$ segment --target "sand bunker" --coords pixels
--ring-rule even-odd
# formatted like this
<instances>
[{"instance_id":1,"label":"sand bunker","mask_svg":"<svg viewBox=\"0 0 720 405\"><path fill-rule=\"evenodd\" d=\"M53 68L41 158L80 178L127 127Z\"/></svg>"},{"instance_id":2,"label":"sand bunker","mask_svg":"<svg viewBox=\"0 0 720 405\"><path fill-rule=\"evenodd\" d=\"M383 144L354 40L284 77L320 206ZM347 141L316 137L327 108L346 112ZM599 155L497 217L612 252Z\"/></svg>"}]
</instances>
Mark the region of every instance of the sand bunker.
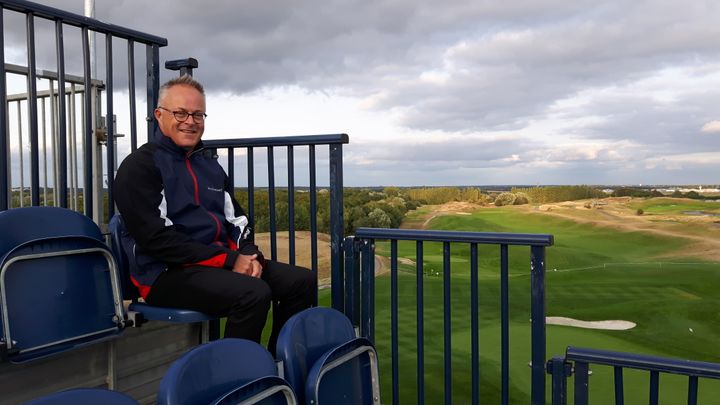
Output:
<instances>
[{"instance_id":1,"label":"sand bunker","mask_svg":"<svg viewBox=\"0 0 720 405\"><path fill-rule=\"evenodd\" d=\"M569 326L592 329L615 330L627 330L635 327L637 323L623 320L614 320L592 321L585 321L564 317L546 317L546 324L551 325L556 325Z\"/></svg>"}]
</instances>

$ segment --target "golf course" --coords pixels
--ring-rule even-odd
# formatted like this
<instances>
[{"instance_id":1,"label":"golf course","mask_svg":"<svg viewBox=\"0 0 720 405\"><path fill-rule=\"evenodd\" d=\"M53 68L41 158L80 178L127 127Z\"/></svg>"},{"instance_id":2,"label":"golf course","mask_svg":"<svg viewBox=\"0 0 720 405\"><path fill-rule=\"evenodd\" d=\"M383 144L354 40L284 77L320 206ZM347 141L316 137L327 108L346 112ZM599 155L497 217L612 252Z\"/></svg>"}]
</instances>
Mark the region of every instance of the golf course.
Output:
<instances>
[{"instance_id":1,"label":"golf course","mask_svg":"<svg viewBox=\"0 0 720 405\"><path fill-rule=\"evenodd\" d=\"M555 244L547 249L546 269L547 325L547 358L563 354L568 346L593 348L720 363L720 292L720 202L672 198L609 198L543 205L481 206L465 203L451 203L440 206L424 206L408 214L402 226L407 228L480 232L538 233L554 235ZM479 246L480 387L483 403L499 403L500 387L500 302L499 247ZM530 385L530 283L529 248L511 247L509 272L510 304L510 403L529 403ZM424 243L424 354L426 403L442 403L444 390L442 245L437 243ZM470 333L470 266L468 245L451 245L452 353L453 402L469 403L471 394ZM399 242L399 354L400 394L404 404L417 402L416 270L415 243ZM389 244L378 240L375 253L382 258L376 281L376 343L380 358L383 402L391 403L390 306ZM612 403L613 369L599 366L591 367L590 390L592 403ZM649 374L629 370L624 373L626 403L648 403ZM684 403L687 399L687 377L661 376L662 403ZM711 403L720 397L720 383L700 381L699 403Z\"/></svg>"}]
</instances>

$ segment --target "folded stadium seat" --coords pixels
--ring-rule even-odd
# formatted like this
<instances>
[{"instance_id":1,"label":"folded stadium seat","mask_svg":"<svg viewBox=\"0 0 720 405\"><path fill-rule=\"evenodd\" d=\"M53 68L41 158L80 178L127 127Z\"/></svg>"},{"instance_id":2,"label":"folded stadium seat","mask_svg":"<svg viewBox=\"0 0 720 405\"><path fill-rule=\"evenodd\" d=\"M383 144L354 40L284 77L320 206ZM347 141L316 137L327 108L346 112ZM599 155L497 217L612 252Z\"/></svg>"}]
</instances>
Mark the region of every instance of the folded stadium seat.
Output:
<instances>
[{"instance_id":1,"label":"folded stadium seat","mask_svg":"<svg viewBox=\"0 0 720 405\"><path fill-rule=\"evenodd\" d=\"M133 259L128 256L123 248L123 238L129 239L130 237L122 221L120 214L116 214L111 219L108 225L111 238L111 248L118 264L120 274L123 299L132 301L128 308L129 314L135 325L133 326L139 326L145 320L152 320L179 323L187 323L204 322L204 328L207 328L207 322L217 320L217 317L212 316L196 311L184 309L153 306L143 302L138 301L139 295L137 288L133 285L130 279L129 268L129 260ZM141 313L141 318L136 315Z\"/></svg>"},{"instance_id":2,"label":"folded stadium seat","mask_svg":"<svg viewBox=\"0 0 720 405\"><path fill-rule=\"evenodd\" d=\"M292 390L285 380L279 377L275 362L271 355L264 347L250 340L231 338L227 338L214 341L195 347L174 362L163 377L157 397L157 405L181 405L212 404L225 405L241 403L246 404L295 404L296 400Z\"/></svg>"},{"instance_id":3,"label":"folded stadium seat","mask_svg":"<svg viewBox=\"0 0 720 405\"><path fill-rule=\"evenodd\" d=\"M0 306L1 318L0 347L4 358L17 363L35 359L78 347L117 337L125 325L117 267L98 227L91 219L75 211L56 207L24 207L0 212L0 287Z\"/></svg>"},{"instance_id":4,"label":"folded stadium seat","mask_svg":"<svg viewBox=\"0 0 720 405\"><path fill-rule=\"evenodd\" d=\"M377 357L373 344L365 338L357 338L352 324L345 315L335 309L315 307L305 310L291 317L280 331L276 351L278 359L282 361L285 378L294 390L299 402L314 405L349 404L376 404L380 402Z\"/></svg>"},{"instance_id":5,"label":"folded stadium seat","mask_svg":"<svg viewBox=\"0 0 720 405\"><path fill-rule=\"evenodd\" d=\"M41 397L24 404L27 405L93 405L97 404L108 405L138 405L138 402L126 395L119 392L102 389L92 388L78 388L55 393Z\"/></svg>"}]
</instances>

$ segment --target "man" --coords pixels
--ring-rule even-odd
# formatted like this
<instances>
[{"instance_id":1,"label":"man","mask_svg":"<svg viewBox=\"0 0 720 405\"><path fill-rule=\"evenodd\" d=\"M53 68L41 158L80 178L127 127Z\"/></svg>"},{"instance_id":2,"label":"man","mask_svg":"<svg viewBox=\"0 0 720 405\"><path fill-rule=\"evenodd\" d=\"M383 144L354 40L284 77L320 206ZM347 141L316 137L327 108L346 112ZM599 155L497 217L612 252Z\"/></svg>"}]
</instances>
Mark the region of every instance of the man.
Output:
<instances>
[{"instance_id":1,"label":"man","mask_svg":"<svg viewBox=\"0 0 720 405\"><path fill-rule=\"evenodd\" d=\"M278 303L268 347L274 354L278 331L290 316L314 304L317 293L317 282L312 272L306 269L268 260L249 239L251 229L247 217L235 199L233 186L212 152L204 149L201 140L204 130L206 106L203 87L189 75L168 81L160 89L158 104L154 112L159 128L154 140L142 146L123 161L115 178L115 200L129 234L123 241L123 247L129 258L131 278L143 298L151 305L191 309L217 316L228 316L224 337L239 337L259 342L272 299Z\"/></svg>"}]
</instances>

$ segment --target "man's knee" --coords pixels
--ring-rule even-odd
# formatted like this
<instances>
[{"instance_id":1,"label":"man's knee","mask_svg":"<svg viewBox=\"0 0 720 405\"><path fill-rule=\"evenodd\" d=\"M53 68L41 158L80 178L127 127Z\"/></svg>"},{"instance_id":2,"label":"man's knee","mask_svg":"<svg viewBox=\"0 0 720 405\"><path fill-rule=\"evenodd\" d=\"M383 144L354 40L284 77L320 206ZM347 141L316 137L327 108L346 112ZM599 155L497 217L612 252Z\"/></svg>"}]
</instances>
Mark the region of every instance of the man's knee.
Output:
<instances>
[{"instance_id":1,"label":"man's knee","mask_svg":"<svg viewBox=\"0 0 720 405\"><path fill-rule=\"evenodd\" d=\"M308 305L312 305L315 303L318 289L318 284L316 274L312 271L301 268L295 283L295 293L305 298L304 299Z\"/></svg>"},{"instance_id":2,"label":"man's knee","mask_svg":"<svg viewBox=\"0 0 720 405\"><path fill-rule=\"evenodd\" d=\"M254 311L263 311L267 312L269 310L272 297L272 292L269 286L265 283L258 280L251 288L238 293L235 297L233 305L233 309L245 311L250 309Z\"/></svg>"},{"instance_id":3,"label":"man's knee","mask_svg":"<svg viewBox=\"0 0 720 405\"><path fill-rule=\"evenodd\" d=\"M269 308L271 301L272 297L272 293L271 289L267 284L263 282L259 282L256 287L252 289L251 293L250 293L252 301L256 303L256 306L261 307L265 307Z\"/></svg>"},{"instance_id":4,"label":"man's knee","mask_svg":"<svg viewBox=\"0 0 720 405\"><path fill-rule=\"evenodd\" d=\"M305 270L301 274L300 280L300 284L304 286L308 289L317 289L317 277L315 273L307 269L301 268L301 270Z\"/></svg>"}]
</instances>

